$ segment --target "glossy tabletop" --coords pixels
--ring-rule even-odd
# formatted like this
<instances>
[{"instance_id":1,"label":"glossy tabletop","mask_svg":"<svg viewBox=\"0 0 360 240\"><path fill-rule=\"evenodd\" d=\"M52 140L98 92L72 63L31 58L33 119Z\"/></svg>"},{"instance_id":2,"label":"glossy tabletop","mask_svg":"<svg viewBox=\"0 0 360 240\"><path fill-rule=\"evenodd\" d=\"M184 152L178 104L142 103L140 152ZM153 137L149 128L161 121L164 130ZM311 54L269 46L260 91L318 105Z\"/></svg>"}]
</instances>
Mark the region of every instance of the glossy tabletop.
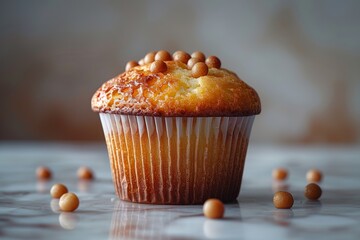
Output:
<instances>
[{"instance_id":1,"label":"glossy tabletop","mask_svg":"<svg viewBox=\"0 0 360 240\"><path fill-rule=\"evenodd\" d=\"M337 146L303 147L249 145L241 191L237 201L225 205L225 218L218 220L206 219L202 214L202 205L179 206L136 204L118 200L114 193L105 144L17 143L1 142L0 147L0 239L360 239L360 146L345 147ZM59 212L58 201L50 198L49 189L56 182L63 183L80 197L80 206L74 213ZM311 168L317 168L323 171L324 179L320 184L324 193L318 202L306 200L303 193L306 182L305 177L306 171ZM295 200L292 209L281 210L273 207L272 200L274 191L284 189L291 192ZM79 166L88 166L93 169L96 176L95 180L86 182L77 180L76 172ZM42 164L48 166L55 176L48 182L38 181L35 176L35 169ZM277 167L286 167L289 171L289 178L284 182L274 182L271 177L271 171Z\"/></svg>"}]
</instances>

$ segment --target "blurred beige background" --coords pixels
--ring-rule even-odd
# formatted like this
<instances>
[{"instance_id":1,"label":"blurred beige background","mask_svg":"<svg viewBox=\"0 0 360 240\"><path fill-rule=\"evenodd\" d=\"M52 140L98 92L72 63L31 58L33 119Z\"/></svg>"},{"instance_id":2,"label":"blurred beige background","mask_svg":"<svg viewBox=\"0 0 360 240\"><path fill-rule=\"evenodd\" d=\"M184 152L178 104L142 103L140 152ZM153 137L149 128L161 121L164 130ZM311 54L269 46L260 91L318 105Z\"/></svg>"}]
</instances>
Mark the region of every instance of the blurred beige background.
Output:
<instances>
[{"instance_id":1,"label":"blurred beige background","mask_svg":"<svg viewBox=\"0 0 360 240\"><path fill-rule=\"evenodd\" d=\"M266 0L260 1L85 1L0 1L0 106L1 110L0 125L0 140L104 140L98 116L90 110L90 98L102 82L122 72L127 61L133 59L139 59L149 51L163 49L174 51L180 49L190 52L200 50L209 55L219 55L225 67L231 69L257 90L262 100L263 113L255 119L252 141L271 143L360 143L360 1L345 0L289 1Z\"/></svg>"}]
</instances>

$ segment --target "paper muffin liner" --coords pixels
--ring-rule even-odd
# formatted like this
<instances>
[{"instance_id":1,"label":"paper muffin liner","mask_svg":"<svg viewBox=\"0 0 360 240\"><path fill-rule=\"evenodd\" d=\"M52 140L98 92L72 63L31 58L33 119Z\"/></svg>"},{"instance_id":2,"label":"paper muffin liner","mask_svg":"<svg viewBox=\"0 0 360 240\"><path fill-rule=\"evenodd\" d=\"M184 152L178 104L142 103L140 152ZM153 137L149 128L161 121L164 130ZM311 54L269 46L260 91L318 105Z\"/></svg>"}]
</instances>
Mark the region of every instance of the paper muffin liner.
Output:
<instances>
[{"instance_id":1,"label":"paper muffin liner","mask_svg":"<svg viewBox=\"0 0 360 240\"><path fill-rule=\"evenodd\" d=\"M99 113L105 135L115 189L120 199L133 202L163 204L201 204L209 198L217 198L225 202L234 201L239 194L250 132L253 124L254 116L240 117L162 117L140 116Z\"/></svg>"}]
</instances>

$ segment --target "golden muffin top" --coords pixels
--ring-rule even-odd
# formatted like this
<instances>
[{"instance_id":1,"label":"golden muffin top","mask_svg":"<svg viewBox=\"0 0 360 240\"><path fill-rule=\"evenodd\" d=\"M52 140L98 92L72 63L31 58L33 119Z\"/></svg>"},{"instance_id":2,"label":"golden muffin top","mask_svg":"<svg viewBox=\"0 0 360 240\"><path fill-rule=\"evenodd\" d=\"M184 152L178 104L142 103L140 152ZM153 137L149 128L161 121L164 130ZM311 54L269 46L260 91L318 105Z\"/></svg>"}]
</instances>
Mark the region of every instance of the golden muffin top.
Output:
<instances>
[{"instance_id":1,"label":"golden muffin top","mask_svg":"<svg viewBox=\"0 0 360 240\"><path fill-rule=\"evenodd\" d=\"M125 72L106 82L99 88L93 96L91 102L93 111L98 112L119 114L176 117L180 116L193 117L238 116L246 116L259 114L261 110L261 104L257 92L243 81L233 72L221 67L221 61L215 56L206 57L200 52L195 52L191 55L182 51L175 52L172 56L167 51L149 52L140 62L132 61L128 62Z\"/></svg>"}]
</instances>

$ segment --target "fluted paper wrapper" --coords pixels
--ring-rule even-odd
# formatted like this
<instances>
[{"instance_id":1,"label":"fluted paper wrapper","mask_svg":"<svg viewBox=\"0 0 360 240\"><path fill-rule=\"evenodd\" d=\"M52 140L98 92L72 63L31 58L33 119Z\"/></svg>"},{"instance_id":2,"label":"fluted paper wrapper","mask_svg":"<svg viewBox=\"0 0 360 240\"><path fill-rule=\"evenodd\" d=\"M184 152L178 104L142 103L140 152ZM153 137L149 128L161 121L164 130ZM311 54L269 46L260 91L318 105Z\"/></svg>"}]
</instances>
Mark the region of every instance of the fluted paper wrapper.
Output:
<instances>
[{"instance_id":1,"label":"fluted paper wrapper","mask_svg":"<svg viewBox=\"0 0 360 240\"><path fill-rule=\"evenodd\" d=\"M201 204L209 198L217 198L225 202L234 201L239 194L248 142L254 116L240 117L162 117L140 116L99 113L106 139L115 190L120 199L133 202L163 204Z\"/></svg>"}]
</instances>

